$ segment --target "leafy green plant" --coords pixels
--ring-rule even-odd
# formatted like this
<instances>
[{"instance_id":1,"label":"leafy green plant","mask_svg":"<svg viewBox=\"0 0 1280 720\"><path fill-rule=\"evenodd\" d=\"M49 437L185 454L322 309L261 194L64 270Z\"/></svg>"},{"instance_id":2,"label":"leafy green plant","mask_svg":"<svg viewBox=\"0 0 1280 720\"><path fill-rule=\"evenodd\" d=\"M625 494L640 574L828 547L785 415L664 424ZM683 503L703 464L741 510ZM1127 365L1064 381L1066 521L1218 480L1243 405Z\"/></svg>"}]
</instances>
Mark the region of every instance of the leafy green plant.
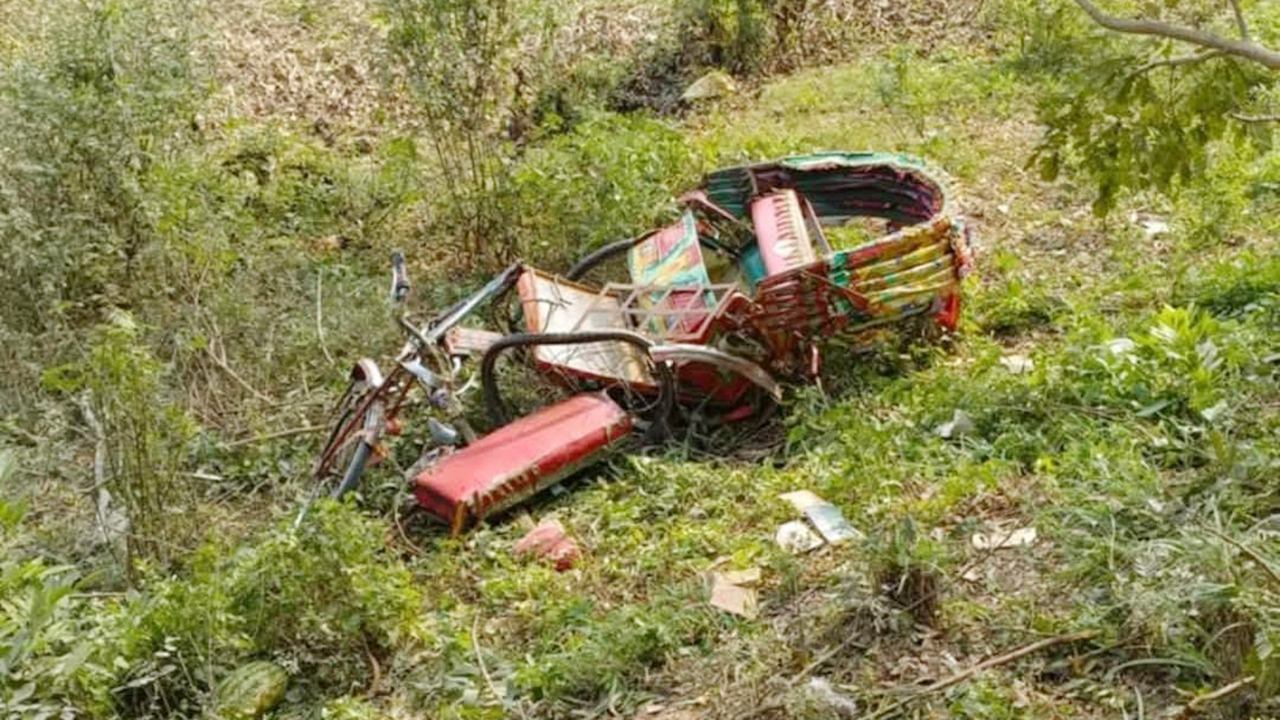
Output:
<instances>
[{"instance_id":1,"label":"leafy green plant","mask_svg":"<svg viewBox=\"0 0 1280 720\"><path fill-rule=\"evenodd\" d=\"M522 115L531 88L539 89L549 53L555 48L548 35L554 25L548 7L534 0L385 0L384 4L391 27L389 42L393 55L405 73L426 119L437 174L446 190L449 203L440 206L440 221L460 237L471 256L510 257L516 244L507 209L509 185L508 164L514 148L505 134Z\"/></svg>"},{"instance_id":2,"label":"leafy green plant","mask_svg":"<svg viewBox=\"0 0 1280 720\"><path fill-rule=\"evenodd\" d=\"M527 664L516 673L515 681L535 698L568 696L586 699L615 696L623 693L626 683L649 667L659 665L668 651L696 642L704 624L696 611L689 607L690 588L680 588L643 605L633 605L610 611L588 624L592 608L589 603L575 603L570 614L562 617L555 632L545 639L538 660Z\"/></svg>"},{"instance_id":3,"label":"leafy green plant","mask_svg":"<svg viewBox=\"0 0 1280 720\"><path fill-rule=\"evenodd\" d=\"M218 139L178 154L150 168L147 185L159 239L145 263L144 296L132 309L149 328L145 338L157 356L172 364L173 383L187 389L192 408L211 429L242 434L245 420L262 424L273 395L340 379L335 369L351 354L395 342L395 325L388 323L380 297L387 257L393 246L405 249L418 261L430 255L405 244L418 209L420 157L415 142L404 137L386 137L367 153L326 145L320 140L279 126L248 125L231 129ZM254 477L224 470L249 482Z\"/></svg>"},{"instance_id":4,"label":"leafy green plant","mask_svg":"<svg viewBox=\"0 0 1280 720\"><path fill-rule=\"evenodd\" d=\"M104 308L133 300L140 258L156 235L146 207L144 180L149 168L182 141L182 122L202 88L192 64L193 50L171 4L116 0L59 3L59 21L46 36L38 36L0 70L0 179L0 241L9 257L0 270L0 318L12 341L65 351L69 338L62 333L77 324L101 319Z\"/></svg>"},{"instance_id":5,"label":"leafy green plant","mask_svg":"<svg viewBox=\"0 0 1280 720\"><path fill-rule=\"evenodd\" d=\"M114 637L98 619L95 605L72 597L80 577L73 567L47 564L43 559L27 559L17 552L24 507L0 499L0 713L7 717L51 717L82 712L99 713L110 707L109 687L114 673L102 664L102 649L109 646ZM11 481L14 465L10 455L0 452L0 487Z\"/></svg>"},{"instance_id":6,"label":"leafy green plant","mask_svg":"<svg viewBox=\"0 0 1280 720\"><path fill-rule=\"evenodd\" d=\"M809 25L818 25L820 30L831 30L821 25L838 25L850 8L844 3L819 4L806 0L699 0L681 5L681 21L687 41L683 52L696 64L724 67L735 73L750 74L762 71L797 67L812 54L836 51L845 34L837 29L834 33L813 32Z\"/></svg>"},{"instance_id":7,"label":"leafy green plant","mask_svg":"<svg viewBox=\"0 0 1280 720\"><path fill-rule=\"evenodd\" d=\"M694 179L691 174L697 170L693 149L674 127L663 121L647 117L602 113L589 115L571 131L527 152L513 169L511 180L515 196L514 217L527 251L544 259L539 261L553 267L571 263L599 245L631 236L650 228L669 213L672 193Z\"/></svg>"},{"instance_id":8,"label":"leafy green plant","mask_svg":"<svg viewBox=\"0 0 1280 720\"><path fill-rule=\"evenodd\" d=\"M1259 312L1273 323L1280 318L1280 257L1261 257L1256 253L1246 251L1233 258L1190 269L1177 286L1175 300L1180 304L1193 304L1218 317L1238 318Z\"/></svg>"},{"instance_id":9,"label":"leafy green plant","mask_svg":"<svg viewBox=\"0 0 1280 720\"><path fill-rule=\"evenodd\" d=\"M917 135L924 135L928 109L922 101L923 94L917 74L912 72L912 48L902 47L895 52L890 60L877 66L876 71L876 89L882 104L892 112L904 114L909 120Z\"/></svg>"},{"instance_id":10,"label":"leafy green plant","mask_svg":"<svg viewBox=\"0 0 1280 720\"><path fill-rule=\"evenodd\" d=\"M735 72L751 72L761 68L770 50L769 15L766 10L766 4L758 0L700 0L684 5L684 21L695 42L703 48L706 63L727 68Z\"/></svg>"},{"instance_id":11,"label":"leafy green plant","mask_svg":"<svg viewBox=\"0 0 1280 720\"><path fill-rule=\"evenodd\" d=\"M167 565L196 543L201 530L192 485L179 474L196 425L179 406L166 399L167 390L163 381L163 369L140 340L138 326L130 315L118 310L96 332L82 382L89 393L99 452L100 491L123 508L128 526L124 528L127 572L136 579L136 562L154 561Z\"/></svg>"},{"instance_id":12,"label":"leafy green plant","mask_svg":"<svg viewBox=\"0 0 1280 720\"><path fill-rule=\"evenodd\" d=\"M1148 331L1132 338L1117 338L1089 348L1080 355L1079 387L1087 389L1081 398L1085 403L1118 406L1134 412L1138 418L1157 417L1178 418L1195 423L1218 419L1228 408L1225 389L1230 383L1226 373L1239 372L1247 358L1247 352L1237 344L1224 323L1198 309L1166 307L1156 314Z\"/></svg>"},{"instance_id":13,"label":"leafy green plant","mask_svg":"<svg viewBox=\"0 0 1280 720\"><path fill-rule=\"evenodd\" d=\"M1111 212L1122 194L1151 188L1171 195L1192 184L1192 178L1207 171L1215 142L1252 146L1254 152L1266 151L1271 145L1271 124L1244 110L1271 96L1280 62L1249 51L1269 52L1251 39L1238 5L1234 22L1226 19L1225 7L1193 2L1190 7L1168 6L1157 18L1134 21L1148 29L1140 33L1098 10L1089 0L1076 1L1098 24L1123 35L1097 31L1076 38L1076 57L1040 101L1038 115L1047 128L1037 159L1044 177L1054 179L1065 166L1083 173L1097 188L1094 210L1099 214ZM1192 30L1188 35L1182 25L1198 24L1216 15L1221 25L1239 25L1240 40L1228 40L1213 32ZM1155 36L1148 40L1130 40L1128 33ZM1188 42L1197 51L1179 54Z\"/></svg>"},{"instance_id":14,"label":"leafy green plant","mask_svg":"<svg viewBox=\"0 0 1280 720\"><path fill-rule=\"evenodd\" d=\"M886 596L918 622L929 625L936 621L941 593L941 564L945 559L945 553L934 541L918 535L915 522L909 516L903 518L893 530L882 540L881 547L874 553L873 570Z\"/></svg>"},{"instance_id":15,"label":"leafy green plant","mask_svg":"<svg viewBox=\"0 0 1280 720\"><path fill-rule=\"evenodd\" d=\"M124 673L134 691L123 700L133 708L200 706L224 674L248 658L270 658L294 676L290 685L313 697L325 688L365 683L372 671L367 658L395 647L412 647L431 638L421 619L423 599L403 565L388 553L382 540L385 529L378 520L363 517L353 508L323 501L296 532L288 519L277 528L260 533L252 543L231 547L220 543L208 544L189 557L189 573L184 577L156 578L129 609L135 639L128 655L135 660ZM165 665L182 671L163 673Z\"/></svg>"}]
</instances>

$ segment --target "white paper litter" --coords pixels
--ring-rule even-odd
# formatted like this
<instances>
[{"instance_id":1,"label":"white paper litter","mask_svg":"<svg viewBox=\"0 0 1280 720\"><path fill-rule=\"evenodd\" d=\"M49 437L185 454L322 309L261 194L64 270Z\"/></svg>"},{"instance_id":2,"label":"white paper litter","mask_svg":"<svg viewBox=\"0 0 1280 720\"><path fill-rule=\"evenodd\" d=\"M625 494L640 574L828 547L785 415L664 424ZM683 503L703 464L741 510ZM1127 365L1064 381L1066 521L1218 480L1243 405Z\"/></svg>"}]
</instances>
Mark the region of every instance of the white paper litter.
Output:
<instances>
[{"instance_id":1,"label":"white paper litter","mask_svg":"<svg viewBox=\"0 0 1280 720\"><path fill-rule=\"evenodd\" d=\"M816 548L823 544L823 540L814 533L804 521L797 520L784 523L778 527L775 538L778 545L788 552L794 554L800 554Z\"/></svg>"},{"instance_id":2,"label":"white paper litter","mask_svg":"<svg viewBox=\"0 0 1280 720\"><path fill-rule=\"evenodd\" d=\"M989 533L975 533L972 537L972 543L976 549L998 549L1016 547L1023 547L1033 545L1037 538L1037 530L1033 527L1024 527L1009 531L996 531Z\"/></svg>"}]
</instances>

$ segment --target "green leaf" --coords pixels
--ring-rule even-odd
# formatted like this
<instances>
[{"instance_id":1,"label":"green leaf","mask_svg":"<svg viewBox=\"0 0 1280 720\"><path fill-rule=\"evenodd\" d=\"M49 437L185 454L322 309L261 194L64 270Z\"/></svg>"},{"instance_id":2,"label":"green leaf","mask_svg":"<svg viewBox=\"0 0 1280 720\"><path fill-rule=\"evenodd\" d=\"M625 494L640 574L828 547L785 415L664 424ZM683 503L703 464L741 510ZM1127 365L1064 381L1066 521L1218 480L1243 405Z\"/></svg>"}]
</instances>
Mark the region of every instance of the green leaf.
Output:
<instances>
[{"instance_id":1,"label":"green leaf","mask_svg":"<svg viewBox=\"0 0 1280 720\"><path fill-rule=\"evenodd\" d=\"M1173 403L1173 401L1168 399L1164 399L1148 405L1140 410L1136 413L1137 417L1144 418L1152 417Z\"/></svg>"}]
</instances>

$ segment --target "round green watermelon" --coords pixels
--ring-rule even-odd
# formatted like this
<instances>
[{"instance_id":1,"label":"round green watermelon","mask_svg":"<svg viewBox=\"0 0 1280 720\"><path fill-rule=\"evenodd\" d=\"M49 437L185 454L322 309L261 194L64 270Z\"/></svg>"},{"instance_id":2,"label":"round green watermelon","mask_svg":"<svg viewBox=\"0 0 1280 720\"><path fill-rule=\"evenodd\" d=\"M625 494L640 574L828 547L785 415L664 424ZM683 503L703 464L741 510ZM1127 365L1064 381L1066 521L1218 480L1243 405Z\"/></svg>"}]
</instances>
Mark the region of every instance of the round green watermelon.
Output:
<instances>
[{"instance_id":1,"label":"round green watermelon","mask_svg":"<svg viewBox=\"0 0 1280 720\"><path fill-rule=\"evenodd\" d=\"M288 676L284 669L269 661L254 661L240 667L228 675L218 686L214 716L220 720L252 720L259 717L278 703L283 697L288 681Z\"/></svg>"}]
</instances>

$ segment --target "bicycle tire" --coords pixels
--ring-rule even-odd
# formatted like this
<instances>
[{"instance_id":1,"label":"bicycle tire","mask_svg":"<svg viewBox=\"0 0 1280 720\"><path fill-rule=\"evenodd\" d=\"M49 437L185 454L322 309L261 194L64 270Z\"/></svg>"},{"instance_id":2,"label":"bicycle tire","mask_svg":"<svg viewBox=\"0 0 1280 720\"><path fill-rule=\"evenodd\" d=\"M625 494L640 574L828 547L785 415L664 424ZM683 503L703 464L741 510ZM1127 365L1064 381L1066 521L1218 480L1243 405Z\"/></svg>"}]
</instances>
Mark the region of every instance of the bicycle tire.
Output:
<instances>
[{"instance_id":1,"label":"bicycle tire","mask_svg":"<svg viewBox=\"0 0 1280 720\"><path fill-rule=\"evenodd\" d=\"M351 469L362 446L368 445L370 451L376 442L382 409L378 395L385 390L385 382L375 364L366 359L360 361L353 371L351 384L338 403L333 414L337 418L322 451L313 474L316 480L322 482L337 470L342 470L342 481L340 486L347 485ZM364 417L360 418L353 415L364 408ZM361 465L360 473L368 459L368 450ZM356 443L354 450L346 449L351 443ZM358 473L354 480L358 482Z\"/></svg>"},{"instance_id":2,"label":"bicycle tire","mask_svg":"<svg viewBox=\"0 0 1280 720\"><path fill-rule=\"evenodd\" d=\"M368 461L372 454L373 448L366 439L361 439L344 474L342 481L331 494L332 499L340 500L344 495L357 487L367 466Z\"/></svg>"},{"instance_id":3,"label":"bicycle tire","mask_svg":"<svg viewBox=\"0 0 1280 720\"><path fill-rule=\"evenodd\" d=\"M517 348L530 348L540 345L557 345L611 341L625 342L638 348L647 355L652 342L632 332L626 331L583 331L570 333L517 333L500 339L490 346L482 358L480 371L485 407L496 426L504 425L511 419L501 395L495 375L497 359L503 352ZM652 416L648 418L653 424L650 434L655 440L666 434L668 421L674 400L675 388L674 379L666 365L659 363L654 368L658 389L658 397L652 406Z\"/></svg>"},{"instance_id":4,"label":"bicycle tire","mask_svg":"<svg viewBox=\"0 0 1280 720\"><path fill-rule=\"evenodd\" d=\"M567 279L573 281L584 281L588 273L605 262L618 258L625 258L632 247L647 239L648 235L644 235L613 242L602 246L581 259L570 268L563 276ZM629 273L624 277L618 278L618 281L623 282L629 277Z\"/></svg>"}]
</instances>

